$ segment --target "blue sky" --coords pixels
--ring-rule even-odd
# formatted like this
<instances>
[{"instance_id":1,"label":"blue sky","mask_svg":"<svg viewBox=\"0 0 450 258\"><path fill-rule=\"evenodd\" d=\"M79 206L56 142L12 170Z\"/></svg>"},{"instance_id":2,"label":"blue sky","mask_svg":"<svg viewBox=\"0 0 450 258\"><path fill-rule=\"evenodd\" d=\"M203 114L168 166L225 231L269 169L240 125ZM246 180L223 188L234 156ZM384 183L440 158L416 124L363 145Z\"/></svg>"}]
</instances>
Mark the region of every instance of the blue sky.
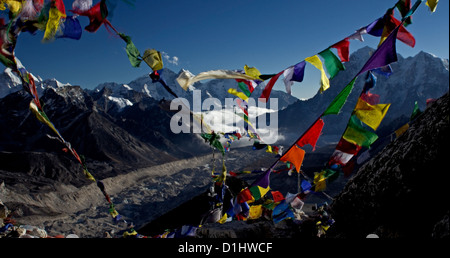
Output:
<instances>
[{"instance_id":1,"label":"blue sky","mask_svg":"<svg viewBox=\"0 0 450 258\"><path fill-rule=\"evenodd\" d=\"M142 53L148 48L154 48L167 54L169 59L165 59L165 67L177 72L181 69L186 69L195 74L205 71L220 69L243 69L244 65L254 66L264 74L276 73L309 57L352 34L355 30L367 25L384 14L386 10L395 4L397 0L328 0L316 1L282 0L275 1L261 0L137 0L133 6L120 2L110 21L117 30L131 36L135 45ZM59 39L50 43L41 43L43 33L39 32L35 35L24 33L20 35L15 52L17 57L30 72L43 78L55 78L62 82L89 88L93 88L104 82L127 83L152 71L144 62L139 69L131 66L124 50L125 44L122 40L110 34L102 27L95 34L84 31L81 40ZM413 17L413 24L406 28L416 37L416 47L412 48L400 42L397 43L397 52L405 57L413 56L422 50L443 58L449 58L449 1L441 0L435 13L431 13L423 2ZM309 98L318 91L320 76L317 70L311 66L305 71L305 82L293 84L293 95L300 98ZM365 34L365 42L351 40L350 47L351 53L364 46L376 47L380 39ZM78 17L83 28L89 23L87 17ZM72 1L65 1L67 11L71 8ZM275 89L285 90L283 84L278 83Z\"/></svg>"}]
</instances>

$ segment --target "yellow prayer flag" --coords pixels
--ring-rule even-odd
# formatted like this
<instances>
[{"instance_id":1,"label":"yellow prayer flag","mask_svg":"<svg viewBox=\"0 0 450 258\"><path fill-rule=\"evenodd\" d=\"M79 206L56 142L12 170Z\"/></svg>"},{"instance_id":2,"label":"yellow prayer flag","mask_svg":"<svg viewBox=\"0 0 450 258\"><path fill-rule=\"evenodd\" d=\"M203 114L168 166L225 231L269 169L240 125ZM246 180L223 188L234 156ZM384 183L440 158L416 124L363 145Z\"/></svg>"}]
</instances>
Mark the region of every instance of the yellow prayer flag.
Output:
<instances>
[{"instance_id":1,"label":"yellow prayer flag","mask_svg":"<svg viewBox=\"0 0 450 258\"><path fill-rule=\"evenodd\" d=\"M405 132L409 129L409 123L407 123L395 131L396 137L397 138L399 137Z\"/></svg>"},{"instance_id":2,"label":"yellow prayer flag","mask_svg":"<svg viewBox=\"0 0 450 258\"><path fill-rule=\"evenodd\" d=\"M317 192L323 191L326 190L326 179L324 175L325 173L325 171L323 171L319 173L318 172L314 172L314 180L313 182L315 186L314 191Z\"/></svg>"},{"instance_id":3,"label":"yellow prayer flag","mask_svg":"<svg viewBox=\"0 0 450 258\"><path fill-rule=\"evenodd\" d=\"M13 0L3 0L5 1L0 1L0 10L4 10L6 9L4 5L6 4L7 5L9 10L14 14L16 14L20 12L23 7L23 1Z\"/></svg>"},{"instance_id":4,"label":"yellow prayer flag","mask_svg":"<svg viewBox=\"0 0 450 258\"><path fill-rule=\"evenodd\" d=\"M38 108L34 102L35 101L31 101L30 104L29 108L39 121L45 124L50 128L61 138L63 138L62 137L58 131L54 126L38 109Z\"/></svg>"},{"instance_id":5,"label":"yellow prayer flag","mask_svg":"<svg viewBox=\"0 0 450 258\"><path fill-rule=\"evenodd\" d=\"M252 205L254 206L250 206L249 215L249 219L257 219L261 217L262 215L262 210L263 212L262 205Z\"/></svg>"},{"instance_id":6,"label":"yellow prayer flag","mask_svg":"<svg viewBox=\"0 0 450 258\"><path fill-rule=\"evenodd\" d=\"M227 218L227 213L225 213L222 217L218 222L218 223L223 224L225 223L228 217Z\"/></svg>"},{"instance_id":7,"label":"yellow prayer flag","mask_svg":"<svg viewBox=\"0 0 450 258\"><path fill-rule=\"evenodd\" d=\"M431 12L435 12L437 5L439 1L440 0L427 0L426 4L429 8Z\"/></svg>"},{"instance_id":8,"label":"yellow prayer flag","mask_svg":"<svg viewBox=\"0 0 450 258\"><path fill-rule=\"evenodd\" d=\"M355 114L362 122L366 124L373 129L376 130L379 126L381 122L384 118L391 104L383 104L371 105L364 101L360 99L359 100L357 106L355 109Z\"/></svg>"},{"instance_id":9,"label":"yellow prayer flag","mask_svg":"<svg viewBox=\"0 0 450 258\"><path fill-rule=\"evenodd\" d=\"M66 14L65 14L61 12L56 8L55 7L51 7L49 11L49 16L44 34L43 41L48 41L54 39L55 36L58 30L60 29L61 19L66 17Z\"/></svg>"},{"instance_id":10,"label":"yellow prayer flag","mask_svg":"<svg viewBox=\"0 0 450 258\"><path fill-rule=\"evenodd\" d=\"M310 63L314 66L321 71L321 85L320 92L323 92L329 88L330 86L329 80L323 67L323 64L319 57L316 55L304 59L308 62Z\"/></svg>"},{"instance_id":11,"label":"yellow prayer flag","mask_svg":"<svg viewBox=\"0 0 450 258\"><path fill-rule=\"evenodd\" d=\"M143 59L152 70L155 71L159 70L163 68L163 62L162 57L160 52L154 49L148 49L144 51Z\"/></svg>"},{"instance_id":12,"label":"yellow prayer flag","mask_svg":"<svg viewBox=\"0 0 450 258\"><path fill-rule=\"evenodd\" d=\"M250 67L246 65L244 67L245 74L249 75L250 76L255 78L253 79L256 79L261 80L259 76L261 75L260 71L256 68L254 67Z\"/></svg>"},{"instance_id":13,"label":"yellow prayer flag","mask_svg":"<svg viewBox=\"0 0 450 258\"><path fill-rule=\"evenodd\" d=\"M240 92L233 88L229 88L228 90L228 94L229 93L238 97L245 101L246 101L250 98L247 96L242 92Z\"/></svg>"}]
</instances>

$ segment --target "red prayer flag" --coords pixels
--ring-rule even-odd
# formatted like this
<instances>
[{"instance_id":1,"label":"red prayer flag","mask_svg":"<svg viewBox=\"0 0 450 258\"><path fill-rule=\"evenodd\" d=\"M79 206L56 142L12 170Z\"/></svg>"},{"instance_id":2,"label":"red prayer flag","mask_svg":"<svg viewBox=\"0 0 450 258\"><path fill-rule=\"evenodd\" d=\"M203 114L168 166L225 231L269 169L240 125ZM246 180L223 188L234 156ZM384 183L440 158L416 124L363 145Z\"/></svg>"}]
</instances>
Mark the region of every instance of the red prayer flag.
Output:
<instances>
[{"instance_id":1,"label":"red prayer flag","mask_svg":"<svg viewBox=\"0 0 450 258\"><path fill-rule=\"evenodd\" d=\"M341 138L336 148L336 150L337 150L350 154L356 155L359 151L361 148L361 146L356 145L347 141L343 138Z\"/></svg>"},{"instance_id":2,"label":"red prayer flag","mask_svg":"<svg viewBox=\"0 0 450 258\"><path fill-rule=\"evenodd\" d=\"M281 192L277 191L271 191L271 192L273 199L274 202L279 202L285 199L285 198L282 194Z\"/></svg>"},{"instance_id":3,"label":"red prayer flag","mask_svg":"<svg viewBox=\"0 0 450 258\"><path fill-rule=\"evenodd\" d=\"M247 188L243 190L238 194L237 199L238 203L242 203L246 202L250 200L253 200L253 197L249 189Z\"/></svg>"},{"instance_id":4,"label":"red prayer flag","mask_svg":"<svg viewBox=\"0 0 450 258\"><path fill-rule=\"evenodd\" d=\"M295 143L301 147L302 147L307 144L310 144L313 148L315 151L315 147L324 125L324 121L320 118L314 124L314 125Z\"/></svg>"},{"instance_id":5,"label":"red prayer flag","mask_svg":"<svg viewBox=\"0 0 450 258\"><path fill-rule=\"evenodd\" d=\"M348 62L349 60L349 47L350 43L348 38L345 38L345 39L331 46L331 48L336 48L338 52L338 56L340 57L342 63L343 62Z\"/></svg>"},{"instance_id":6,"label":"red prayer flag","mask_svg":"<svg viewBox=\"0 0 450 258\"><path fill-rule=\"evenodd\" d=\"M283 75L284 70L272 77L264 89L260 97L260 98L264 99L263 102L267 102L269 98L273 87L276 82L281 75L282 73Z\"/></svg>"}]
</instances>

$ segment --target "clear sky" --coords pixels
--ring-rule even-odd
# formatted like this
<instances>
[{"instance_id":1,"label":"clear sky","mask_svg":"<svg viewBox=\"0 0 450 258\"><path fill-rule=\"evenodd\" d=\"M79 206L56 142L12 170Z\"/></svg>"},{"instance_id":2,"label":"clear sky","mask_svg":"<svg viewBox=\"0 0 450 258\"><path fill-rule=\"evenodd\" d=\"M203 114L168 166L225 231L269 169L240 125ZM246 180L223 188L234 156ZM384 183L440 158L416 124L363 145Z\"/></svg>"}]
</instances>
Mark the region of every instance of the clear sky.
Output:
<instances>
[{"instance_id":1,"label":"clear sky","mask_svg":"<svg viewBox=\"0 0 450 258\"><path fill-rule=\"evenodd\" d=\"M117 30L132 37L133 42L142 54L148 48L154 48L167 54L168 58L164 60L165 66L177 73L180 69L186 69L195 74L205 71L220 69L243 69L244 65L254 66L264 74L273 74L314 55L348 36L358 29L381 17L387 9L395 5L396 0L328 0L316 1L294 0L145 0L136 0L134 6L120 2L110 21ZM64 83L69 83L87 88L93 88L104 82L128 83L140 76L148 74L152 70L143 62L139 68L131 67L124 49L126 45L121 39L110 34L103 26L95 34L84 31L81 40L59 39L50 43L41 43L43 33L39 32L35 35L24 33L20 35L15 52L17 57L30 72L43 78L55 78ZM441 0L435 13L430 12L424 1L413 17L413 24L406 28L416 37L416 47L412 48L398 41L396 51L404 57L413 56L422 50L443 58L449 58L449 0ZM311 66L306 69L304 82L293 84L293 95L300 98L308 98L315 94L319 88L320 74ZM376 47L380 39L369 35L364 35L365 42L350 40L350 53L364 46ZM83 28L89 23L87 17L78 17ZM71 10L72 0L64 0L67 10ZM283 84L278 83L275 89L285 90ZM400 19L399 14L396 9L396 17Z\"/></svg>"}]
</instances>

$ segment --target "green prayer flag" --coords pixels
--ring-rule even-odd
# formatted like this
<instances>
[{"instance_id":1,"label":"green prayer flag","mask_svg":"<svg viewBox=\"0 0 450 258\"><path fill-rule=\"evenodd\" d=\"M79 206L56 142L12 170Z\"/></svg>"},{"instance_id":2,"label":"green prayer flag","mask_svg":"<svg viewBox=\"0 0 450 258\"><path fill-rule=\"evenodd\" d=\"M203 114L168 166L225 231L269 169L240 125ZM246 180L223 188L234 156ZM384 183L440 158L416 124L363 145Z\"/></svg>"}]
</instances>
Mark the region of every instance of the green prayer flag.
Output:
<instances>
[{"instance_id":1,"label":"green prayer flag","mask_svg":"<svg viewBox=\"0 0 450 258\"><path fill-rule=\"evenodd\" d=\"M239 82L238 85L239 87L247 97L250 97L251 93L248 88L248 87L245 83L241 82Z\"/></svg>"},{"instance_id":2,"label":"green prayer flag","mask_svg":"<svg viewBox=\"0 0 450 258\"><path fill-rule=\"evenodd\" d=\"M142 61L139 50L136 47L132 41L130 37L120 33L119 36L127 43L126 48L126 52L128 56L130 62L133 67L139 67Z\"/></svg>"},{"instance_id":3,"label":"green prayer flag","mask_svg":"<svg viewBox=\"0 0 450 258\"><path fill-rule=\"evenodd\" d=\"M362 122L354 115L352 115L345 131L342 137L343 138L347 141L356 145L365 147L369 148L371 144L377 140L378 136L374 133L364 128Z\"/></svg>"},{"instance_id":4,"label":"green prayer flag","mask_svg":"<svg viewBox=\"0 0 450 258\"><path fill-rule=\"evenodd\" d=\"M414 120L417 116L421 114L422 112L419 108L418 103L419 102L415 101L415 105L412 113L410 119L410 121Z\"/></svg>"},{"instance_id":5,"label":"green prayer flag","mask_svg":"<svg viewBox=\"0 0 450 258\"><path fill-rule=\"evenodd\" d=\"M324 59L325 65L326 68L329 75L329 81L337 75L339 71L344 70L346 70L344 66L337 56L336 56L329 48L319 53L319 55Z\"/></svg>"},{"instance_id":6,"label":"green prayer flag","mask_svg":"<svg viewBox=\"0 0 450 258\"><path fill-rule=\"evenodd\" d=\"M323 114L323 116L331 114L338 114L345 103L354 86L357 77L356 77L340 92L330 104L326 110Z\"/></svg>"}]
</instances>

